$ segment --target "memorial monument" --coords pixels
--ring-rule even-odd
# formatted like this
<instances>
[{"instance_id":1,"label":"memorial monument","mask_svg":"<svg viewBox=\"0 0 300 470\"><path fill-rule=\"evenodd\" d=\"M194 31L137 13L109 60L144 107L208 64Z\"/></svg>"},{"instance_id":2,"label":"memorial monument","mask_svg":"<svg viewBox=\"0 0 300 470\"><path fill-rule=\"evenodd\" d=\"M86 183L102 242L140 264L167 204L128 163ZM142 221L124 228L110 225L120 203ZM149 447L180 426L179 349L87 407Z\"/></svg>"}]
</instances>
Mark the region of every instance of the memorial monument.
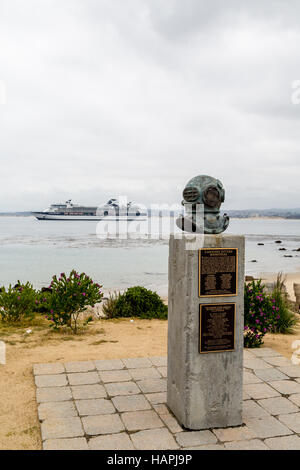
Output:
<instances>
[{"instance_id":1,"label":"memorial monument","mask_svg":"<svg viewBox=\"0 0 300 470\"><path fill-rule=\"evenodd\" d=\"M188 182L183 192L183 203L186 212L175 221L182 232L170 236L169 253L168 371L167 404L184 428L196 430L218 427L228 427L242 424L243 345L244 307L244 257L245 249L244 236L222 234L229 225L229 217L225 214L221 218L220 207L225 198L225 191L220 180L201 174Z\"/></svg>"}]
</instances>

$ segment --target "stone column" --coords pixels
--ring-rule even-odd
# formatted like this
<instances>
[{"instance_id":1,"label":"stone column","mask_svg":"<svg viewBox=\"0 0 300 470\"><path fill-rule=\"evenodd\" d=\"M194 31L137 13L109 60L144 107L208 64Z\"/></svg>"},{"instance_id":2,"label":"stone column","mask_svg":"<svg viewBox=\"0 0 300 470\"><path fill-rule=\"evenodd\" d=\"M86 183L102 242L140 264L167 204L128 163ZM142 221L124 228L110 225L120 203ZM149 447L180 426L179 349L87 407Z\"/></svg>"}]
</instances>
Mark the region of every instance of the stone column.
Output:
<instances>
[{"instance_id":1,"label":"stone column","mask_svg":"<svg viewBox=\"0 0 300 470\"><path fill-rule=\"evenodd\" d=\"M168 348L168 370L167 405L185 428L196 430L218 427L226 427L242 425L243 348L244 304L244 261L245 245L243 236L229 235L205 235L183 234L181 239L176 239L171 234L169 249ZM201 242L204 248L223 249L237 249L236 295L199 296L199 250L186 250L186 243L196 239ZM214 308L222 321L222 309L235 309L234 332L231 339L235 343L231 347L225 333L221 339L217 330L216 339L212 336L216 330L212 327ZM208 336L203 336L204 327L202 323L202 342L200 347L200 305L203 316L204 308L210 319ZM206 281L205 288L214 290L213 273L210 278L201 277ZM218 286L222 280L222 286L228 287L228 275L219 274ZM214 352L204 349L208 345ZM215 264L219 262L214 259Z\"/></svg>"}]
</instances>

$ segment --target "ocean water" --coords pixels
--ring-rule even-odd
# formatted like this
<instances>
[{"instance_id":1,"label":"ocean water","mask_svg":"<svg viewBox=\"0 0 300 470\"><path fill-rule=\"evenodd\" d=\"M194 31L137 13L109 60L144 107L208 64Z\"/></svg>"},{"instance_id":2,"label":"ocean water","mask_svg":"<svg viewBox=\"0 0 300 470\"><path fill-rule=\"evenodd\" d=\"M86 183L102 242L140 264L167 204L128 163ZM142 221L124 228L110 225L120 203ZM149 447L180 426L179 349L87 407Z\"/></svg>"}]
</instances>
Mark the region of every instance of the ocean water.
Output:
<instances>
[{"instance_id":1,"label":"ocean water","mask_svg":"<svg viewBox=\"0 0 300 470\"><path fill-rule=\"evenodd\" d=\"M39 221L32 217L0 217L0 285L14 284L18 280L24 282L28 280L38 288L49 284L53 274L68 272L74 268L89 275L103 286L104 291L121 290L134 285L141 285L156 290L162 295L167 294L168 259L168 240L138 239L104 240L96 237L97 223L92 221L83 222L69 221ZM261 273L288 272L300 272L300 252L294 251L300 247L300 220L272 219L231 219L226 233L246 235L246 275L257 275ZM275 240L281 240L282 244L276 244ZM279 251L283 247L287 251Z\"/></svg>"}]
</instances>

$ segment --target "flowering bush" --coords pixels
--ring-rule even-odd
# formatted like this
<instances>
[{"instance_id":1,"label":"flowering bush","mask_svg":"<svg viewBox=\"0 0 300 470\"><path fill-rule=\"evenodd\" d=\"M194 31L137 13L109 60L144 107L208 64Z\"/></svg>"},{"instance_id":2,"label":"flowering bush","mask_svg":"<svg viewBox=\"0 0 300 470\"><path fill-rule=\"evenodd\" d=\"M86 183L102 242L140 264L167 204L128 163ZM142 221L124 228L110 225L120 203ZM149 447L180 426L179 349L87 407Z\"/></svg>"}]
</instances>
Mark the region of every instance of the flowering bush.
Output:
<instances>
[{"instance_id":1,"label":"flowering bush","mask_svg":"<svg viewBox=\"0 0 300 470\"><path fill-rule=\"evenodd\" d=\"M34 318L34 312L39 301L38 301L36 292L31 284L28 282L25 284L21 284L18 280L18 282L13 288L10 284L6 290L3 286L0 290L0 316L2 321L9 323L13 323L18 322L24 318Z\"/></svg>"},{"instance_id":2,"label":"flowering bush","mask_svg":"<svg viewBox=\"0 0 300 470\"><path fill-rule=\"evenodd\" d=\"M88 306L94 306L95 303L101 302L103 295L100 289L102 286L93 282L85 273L79 274L73 269L68 277L65 273L61 273L60 277L53 276L49 289L52 289L51 295L43 297L47 300L48 313L45 317L50 321L53 328L57 329L63 326L69 326L74 333L78 332L80 314L87 309Z\"/></svg>"},{"instance_id":3,"label":"flowering bush","mask_svg":"<svg viewBox=\"0 0 300 470\"><path fill-rule=\"evenodd\" d=\"M276 304L276 301L264 291L264 286L260 280L256 281L253 281L249 284L245 284L244 295L244 319L245 323L244 330L244 343L245 347L259 347L263 342L263 337L268 332L275 332L279 321L280 321L279 308Z\"/></svg>"}]
</instances>

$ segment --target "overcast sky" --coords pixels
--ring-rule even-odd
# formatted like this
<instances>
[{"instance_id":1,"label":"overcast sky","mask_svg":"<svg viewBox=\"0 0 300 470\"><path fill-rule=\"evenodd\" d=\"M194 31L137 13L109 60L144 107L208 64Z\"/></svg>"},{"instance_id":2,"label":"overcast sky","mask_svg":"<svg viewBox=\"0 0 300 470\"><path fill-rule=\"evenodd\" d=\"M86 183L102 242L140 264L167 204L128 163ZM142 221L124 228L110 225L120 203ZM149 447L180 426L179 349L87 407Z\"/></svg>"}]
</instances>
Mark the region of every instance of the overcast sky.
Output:
<instances>
[{"instance_id":1,"label":"overcast sky","mask_svg":"<svg viewBox=\"0 0 300 470\"><path fill-rule=\"evenodd\" d=\"M0 210L21 210L44 209L51 203L71 198L76 202L99 204L113 196L127 195L129 199L148 204L162 202L180 202L182 189L188 180L198 174L209 174L222 180L226 191L225 209L236 209L281 207L300 207L300 149L300 106L291 103L292 83L300 78L300 2L296 0L231 0L0 0L0 81L6 88L6 103L0 104Z\"/></svg>"}]
</instances>

